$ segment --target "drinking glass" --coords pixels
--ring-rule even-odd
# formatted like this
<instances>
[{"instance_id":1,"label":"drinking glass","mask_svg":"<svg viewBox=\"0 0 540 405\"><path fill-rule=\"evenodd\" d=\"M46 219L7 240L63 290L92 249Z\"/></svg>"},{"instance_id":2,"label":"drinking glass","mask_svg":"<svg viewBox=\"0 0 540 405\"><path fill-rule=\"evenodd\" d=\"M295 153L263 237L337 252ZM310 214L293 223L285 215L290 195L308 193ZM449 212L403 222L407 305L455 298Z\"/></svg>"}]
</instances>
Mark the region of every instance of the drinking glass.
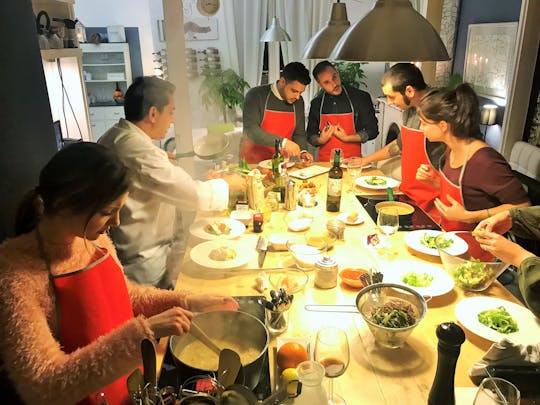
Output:
<instances>
[{"instance_id":1,"label":"drinking glass","mask_svg":"<svg viewBox=\"0 0 540 405\"><path fill-rule=\"evenodd\" d=\"M360 175L362 170L361 162L362 164L362 158L360 157L350 157L347 162L347 170L349 174L351 177L351 191L354 191L356 178L357 179Z\"/></svg>"},{"instance_id":2,"label":"drinking glass","mask_svg":"<svg viewBox=\"0 0 540 405\"><path fill-rule=\"evenodd\" d=\"M519 405L520 401L520 393L516 386L510 382L501 378L493 377L488 377L482 381L477 392L473 405Z\"/></svg>"},{"instance_id":3,"label":"drinking glass","mask_svg":"<svg viewBox=\"0 0 540 405\"><path fill-rule=\"evenodd\" d=\"M320 330L317 335L314 352L314 359L323 365L325 369L325 376L329 378L328 401L330 405L346 404L346 401L341 397L333 392L333 379L343 374L346 370L349 363L349 346L346 333L341 329L333 327L329 327Z\"/></svg>"},{"instance_id":4,"label":"drinking glass","mask_svg":"<svg viewBox=\"0 0 540 405\"><path fill-rule=\"evenodd\" d=\"M393 207L381 207L378 212L377 221L377 225L379 229L384 235L388 237L396 232L399 226L399 216L397 208Z\"/></svg>"}]
</instances>

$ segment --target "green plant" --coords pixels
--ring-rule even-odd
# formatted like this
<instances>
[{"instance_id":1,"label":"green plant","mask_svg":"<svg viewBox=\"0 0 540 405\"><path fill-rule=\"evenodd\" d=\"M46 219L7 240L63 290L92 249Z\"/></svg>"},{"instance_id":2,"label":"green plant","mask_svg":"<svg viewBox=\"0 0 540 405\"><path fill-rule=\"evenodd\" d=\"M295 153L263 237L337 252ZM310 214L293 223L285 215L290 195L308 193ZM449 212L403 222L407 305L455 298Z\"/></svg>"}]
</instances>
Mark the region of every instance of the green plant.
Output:
<instances>
[{"instance_id":1,"label":"green plant","mask_svg":"<svg viewBox=\"0 0 540 405\"><path fill-rule=\"evenodd\" d=\"M233 70L229 69L223 71L220 69L206 68L200 73L204 78L200 86L199 93L201 95L203 104L207 109L213 105L220 107L223 113L224 122L227 122L227 110L233 109L237 106L243 106L244 90L250 87L248 83Z\"/></svg>"},{"instance_id":2,"label":"green plant","mask_svg":"<svg viewBox=\"0 0 540 405\"><path fill-rule=\"evenodd\" d=\"M342 83L348 86L358 88L362 87L367 88L367 83L363 80L366 79L362 66L362 65L366 63L360 62L334 62L333 65L339 72Z\"/></svg>"}]
</instances>

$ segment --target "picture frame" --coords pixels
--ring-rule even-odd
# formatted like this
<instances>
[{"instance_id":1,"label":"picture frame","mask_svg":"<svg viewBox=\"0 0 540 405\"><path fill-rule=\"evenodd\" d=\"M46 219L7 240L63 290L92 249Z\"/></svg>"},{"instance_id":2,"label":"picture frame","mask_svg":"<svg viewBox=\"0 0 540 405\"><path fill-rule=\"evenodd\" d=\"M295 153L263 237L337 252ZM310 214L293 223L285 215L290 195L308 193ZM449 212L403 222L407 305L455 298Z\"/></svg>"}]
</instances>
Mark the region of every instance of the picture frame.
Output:
<instances>
[{"instance_id":1,"label":"picture frame","mask_svg":"<svg viewBox=\"0 0 540 405\"><path fill-rule=\"evenodd\" d=\"M516 40L517 36L518 22L469 24L468 31L463 80L472 84L478 95L489 98L495 97L506 99L514 67Z\"/></svg>"}]
</instances>

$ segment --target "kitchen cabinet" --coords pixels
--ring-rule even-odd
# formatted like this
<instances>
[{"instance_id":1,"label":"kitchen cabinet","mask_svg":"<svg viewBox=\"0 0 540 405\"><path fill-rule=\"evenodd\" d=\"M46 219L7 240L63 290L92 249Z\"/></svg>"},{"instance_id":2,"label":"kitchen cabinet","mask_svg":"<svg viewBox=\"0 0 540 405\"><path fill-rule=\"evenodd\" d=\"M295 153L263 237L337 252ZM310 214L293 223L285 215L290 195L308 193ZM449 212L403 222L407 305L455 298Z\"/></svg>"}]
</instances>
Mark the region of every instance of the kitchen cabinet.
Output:
<instances>
[{"instance_id":1,"label":"kitchen cabinet","mask_svg":"<svg viewBox=\"0 0 540 405\"><path fill-rule=\"evenodd\" d=\"M88 44L81 44L82 52L82 66L90 108L90 123L94 142L120 118L124 117L123 105L112 97L117 85L124 94L132 81L129 47L127 43L114 43Z\"/></svg>"}]
</instances>

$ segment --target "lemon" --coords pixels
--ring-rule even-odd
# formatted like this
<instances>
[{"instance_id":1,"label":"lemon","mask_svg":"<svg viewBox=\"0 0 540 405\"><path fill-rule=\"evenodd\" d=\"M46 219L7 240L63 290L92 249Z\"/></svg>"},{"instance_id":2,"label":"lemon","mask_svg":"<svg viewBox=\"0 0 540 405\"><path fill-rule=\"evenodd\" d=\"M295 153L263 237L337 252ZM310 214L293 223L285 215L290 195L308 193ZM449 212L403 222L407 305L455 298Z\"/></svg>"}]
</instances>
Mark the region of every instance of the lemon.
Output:
<instances>
[{"instance_id":1,"label":"lemon","mask_svg":"<svg viewBox=\"0 0 540 405\"><path fill-rule=\"evenodd\" d=\"M293 381L298 380L298 376L295 368L285 368L281 374L281 380L282 384L287 385L287 394L292 395L296 394L297 390L297 382L291 383L289 382Z\"/></svg>"}]
</instances>

